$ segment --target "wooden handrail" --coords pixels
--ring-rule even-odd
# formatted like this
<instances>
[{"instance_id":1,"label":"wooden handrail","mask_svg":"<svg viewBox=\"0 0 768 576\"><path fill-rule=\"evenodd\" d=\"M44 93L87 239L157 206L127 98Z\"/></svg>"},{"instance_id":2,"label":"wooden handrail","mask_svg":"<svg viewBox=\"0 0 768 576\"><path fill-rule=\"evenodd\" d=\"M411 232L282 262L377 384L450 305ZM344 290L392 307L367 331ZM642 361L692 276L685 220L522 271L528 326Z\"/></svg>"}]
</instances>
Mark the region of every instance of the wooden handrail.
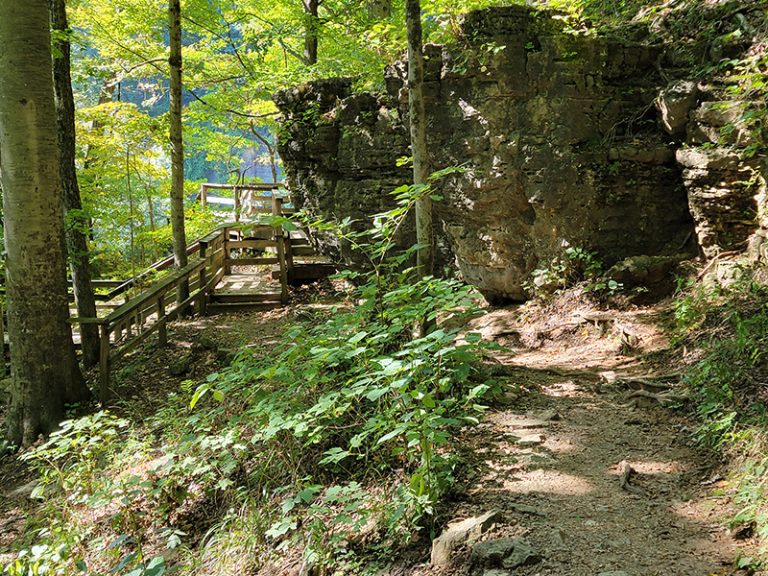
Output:
<instances>
[{"instance_id":1,"label":"wooden handrail","mask_svg":"<svg viewBox=\"0 0 768 576\"><path fill-rule=\"evenodd\" d=\"M182 281L207 263L202 259L191 263L175 272L162 279L146 291L125 303L104 318L106 324L111 324L116 323L124 318L137 308L154 298L157 294L168 291L171 287L174 287Z\"/></svg>"},{"instance_id":2,"label":"wooden handrail","mask_svg":"<svg viewBox=\"0 0 768 576\"><path fill-rule=\"evenodd\" d=\"M210 233L197 240L187 248L188 254L198 253L199 257L195 259L186 266L165 276L141 293L119 306L103 318L72 317L70 323L98 325L100 335L100 398L103 404L109 400L110 370L112 360L124 355L157 330L161 346L167 342L167 323L195 302L197 314L205 314L210 295L223 276L228 273L233 263L252 264L280 264L281 301L284 305L288 300L288 280L293 270L292 243L280 225L269 226L273 230L263 239L242 239L241 229L251 226L259 227L264 225L235 222L221 225ZM278 257L246 258L230 258L230 251L235 248L261 249L274 246ZM118 286L110 294L118 295L154 270L169 266L173 261L172 256L158 262L135 278ZM167 309L169 301L167 294L185 280L192 286L189 297ZM271 198L271 212L275 217L283 214L283 198L274 194ZM147 320L154 318L147 327Z\"/></svg>"},{"instance_id":3,"label":"wooden handrail","mask_svg":"<svg viewBox=\"0 0 768 576\"><path fill-rule=\"evenodd\" d=\"M220 238L225 246L227 229L223 226L195 242L200 257L191 262L186 266L162 278L148 289L118 307L105 317L99 318L76 317L69 319L71 323L98 325L100 333L100 398L103 404L109 400L110 368L112 359L123 355L132 349L151 334L157 331L162 346L167 340L166 323L197 300L197 312L204 313L209 294L220 278L220 271L223 267L225 259L223 254L207 254L208 247ZM166 295L184 281L198 284L186 299L170 309L166 308ZM146 320L154 315L154 321L149 326L145 326ZM118 345L112 352L111 336ZM128 339L120 345L124 332ZM133 327L137 333L133 335Z\"/></svg>"}]
</instances>

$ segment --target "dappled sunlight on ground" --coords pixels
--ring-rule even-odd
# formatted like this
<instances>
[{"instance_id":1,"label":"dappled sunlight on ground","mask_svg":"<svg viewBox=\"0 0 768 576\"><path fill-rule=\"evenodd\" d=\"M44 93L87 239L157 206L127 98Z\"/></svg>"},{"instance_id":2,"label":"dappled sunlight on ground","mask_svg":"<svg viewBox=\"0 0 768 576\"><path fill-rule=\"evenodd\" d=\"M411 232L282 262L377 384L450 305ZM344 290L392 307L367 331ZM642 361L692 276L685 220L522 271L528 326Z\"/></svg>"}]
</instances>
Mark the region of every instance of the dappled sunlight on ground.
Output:
<instances>
[{"instance_id":1,"label":"dappled sunlight on ground","mask_svg":"<svg viewBox=\"0 0 768 576\"><path fill-rule=\"evenodd\" d=\"M539 469L527 472L524 476L509 478L504 481L504 489L512 493L523 494L538 493L577 496L589 494L595 490L594 486L588 481L583 478L554 470L543 470Z\"/></svg>"},{"instance_id":2,"label":"dappled sunlight on ground","mask_svg":"<svg viewBox=\"0 0 768 576\"><path fill-rule=\"evenodd\" d=\"M524 537L543 559L537 564L517 568L514 573L523 576L591 576L613 572L628 576L700 576L738 574L732 567L740 545L728 536L716 519L723 515L725 499L711 499L708 479L712 473L688 444L690 423L655 405L643 409L628 402L630 374L638 377L654 370L644 361L645 354L663 349L667 341L656 323L656 309L610 312L585 310L579 301L560 311L549 309L538 316L519 307L497 310L473 323L476 330L507 347L494 358L509 369L497 371L510 391L503 405L490 412L482 425L466 433L475 450L467 497L456 505L457 517L467 517L495 509L502 511L503 520L486 538ZM626 483L622 482L625 461L632 467ZM435 574L416 570L413 574Z\"/></svg>"}]
</instances>

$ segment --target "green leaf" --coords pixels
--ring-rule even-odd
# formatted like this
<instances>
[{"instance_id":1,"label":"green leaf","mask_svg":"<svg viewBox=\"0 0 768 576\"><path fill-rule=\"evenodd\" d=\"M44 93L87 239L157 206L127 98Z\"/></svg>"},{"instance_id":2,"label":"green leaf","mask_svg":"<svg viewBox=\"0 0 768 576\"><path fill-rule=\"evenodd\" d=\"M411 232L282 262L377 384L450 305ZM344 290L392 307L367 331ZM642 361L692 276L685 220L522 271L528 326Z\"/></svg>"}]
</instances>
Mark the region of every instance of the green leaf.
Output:
<instances>
[{"instance_id":1,"label":"green leaf","mask_svg":"<svg viewBox=\"0 0 768 576\"><path fill-rule=\"evenodd\" d=\"M402 429L396 428L398 429L393 430L381 437L377 440L377 444L382 444L394 438L402 433Z\"/></svg>"},{"instance_id":2,"label":"green leaf","mask_svg":"<svg viewBox=\"0 0 768 576\"><path fill-rule=\"evenodd\" d=\"M144 571L144 576L161 576L165 573L166 569L165 561L163 556L156 556L150 560Z\"/></svg>"},{"instance_id":3,"label":"green leaf","mask_svg":"<svg viewBox=\"0 0 768 576\"><path fill-rule=\"evenodd\" d=\"M275 539L279 538L283 536L289 532L296 529L297 525L296 521L285 519L274 523L265 533L267 537Z\"/></svg>"},{"instance_id":4,"label":"green leaf","mask_svg":"<svg viewBox=\"0 0 768 576\"><path fill-rule=\"evenodd\" d=\"M325 458L321 459L318 463L322 465L325 464L334 464L339 462L343 460L352 455L350 452L339 447L333 447L325 452Z\"/></svg>"},{"instance_id":5,"label":"green leaf","mask_svg":"<svg viewBox=\"0 0 768 576\"><path fill-rule=\"evenodd\" d=\"M210 389L210 385L206 383L199 385L190 401L190 409L194 409L194 408L199 401Z\"/></svg>"},{"instance_id":6,"label":"green leaf","mask_svg":"<svg viewBox=\"0 0 768 576\"><path fill-rule=\"evenodd\" d=\"M121 571L127 566L135 561L139 556L139 552L135 551L130 553L123 556L118 564L109 571L110 574L115 574Z\"/></svg>"},{"instance_id":7,"label":"green leaf","mask_svg":"<svg viewBox=\"0 0 768 576\"><path fill-rule=\"evenodd\" d=\"M365 395L366 398L371 401L376 401L388 392L390 391L390 387L381 387L372 390Z\"/></svg>"}]
</instances>

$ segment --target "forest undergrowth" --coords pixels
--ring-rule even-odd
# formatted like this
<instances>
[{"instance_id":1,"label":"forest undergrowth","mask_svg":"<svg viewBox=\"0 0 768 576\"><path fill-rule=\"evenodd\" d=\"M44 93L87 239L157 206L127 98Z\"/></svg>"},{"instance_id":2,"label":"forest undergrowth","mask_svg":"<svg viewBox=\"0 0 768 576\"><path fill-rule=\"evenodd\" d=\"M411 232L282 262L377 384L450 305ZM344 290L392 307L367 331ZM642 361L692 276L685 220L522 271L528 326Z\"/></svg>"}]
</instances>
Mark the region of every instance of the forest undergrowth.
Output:
<instances>
[{"instance_id":1,"label":"forest undergrowth","mask_svg":"<svg viewBox=\"0 0 768 576\"><path fill-rule=\"evenodd\" d=\"M167 574L359 574L374 573L401 557L420 558L451 512L449 501L464 488L458 430L481 420L487 403L499 392L482 365L488 345L472 334L459 334L458 327L477 312L478 295L459 282L429 278L410 284L395 272L372 271L336 304L310 307L280 326L281 338L267 346L244 348L230 364L202 378L191 378L165 396L124 402L114 408L68 421L50 440L22 455L40 479L32 496L39 502L15 545L16 553L3 556L4 574L113 574L137 576ZM687 393L666 409L695 414L700 424L691 438L728 464L712 494L727 495L737 506L727 522L732 534L764 541L768 533L765 500L767 418L765 410L766 288L747 274L726 288L682 282L673 300L668 330L673 346L657 369L678 371ZM432 323L425 337L414 337L414 326L425 314ZM127 386L137 373L128 365L118 378ZM760 558L743 556L744 567L759 570ZM394 227L407 210L408 196L403 196L402 213L391 214ZM392 228L383 223L376 238L387 238ZM370 236L353 233L349 240L364 244ZM390 254L379 241L366 246ZM588 290L582 298L595 300Z\"/></svg>"},{"instance_id":2,"label":"forest undergrowth","mask_svg":"<svg viewBox=\"0 0 768 576\"><path fill-rule=\"evenodd\" d=\"M710 283L692 283L679 290L675 301L673 334L677 349L683 351L684 366L682 381L688 392L687 408L695 413L699 426L695 433L696 442L710 450L725 463L729 473L721 492L732 494L736 509L732 517L727 520L730 531L744 538L757 537L764 558L768 549L768 487L766 483L768 468L768 356L768 288L747 268L738 280L725 287Z\"/></svg>"},{"instance_id":3,"label":"forest undergrowth","mask_svg":"<svg viewBox=\"0 0 768 576\"><path fill-rule=\"evenodd\" d=\"M453 430L478 422L493 386L481 370L482 355L492 345L471 334L458 335L462 320L476 313L479 299L473 289L456 281L428 277L415 281L407 264L415 249L394 254L393 239L419 195L431 193L428 187L398 189L398 208L376 217L373 231L339 231L369 256L370 272L341 274L354 282L347 297L353 306L316 311L288 327L273 352L256 354L246 347L227 368L208 375L203 381L187 380L136 422L125 413L101 411L67 421L49 440L20 455L40 478L32 496L42 504L28 520L18 551L2 572L8 576L75 573L158 576L162 574L255 574L294 565L306 574L361 573L387 563L415 541L429 535L440 516L439 499L453 489L458 458L452 446ZM429 326L422 337L416 334L422 322Z\"/></svg>"}]
</instances>

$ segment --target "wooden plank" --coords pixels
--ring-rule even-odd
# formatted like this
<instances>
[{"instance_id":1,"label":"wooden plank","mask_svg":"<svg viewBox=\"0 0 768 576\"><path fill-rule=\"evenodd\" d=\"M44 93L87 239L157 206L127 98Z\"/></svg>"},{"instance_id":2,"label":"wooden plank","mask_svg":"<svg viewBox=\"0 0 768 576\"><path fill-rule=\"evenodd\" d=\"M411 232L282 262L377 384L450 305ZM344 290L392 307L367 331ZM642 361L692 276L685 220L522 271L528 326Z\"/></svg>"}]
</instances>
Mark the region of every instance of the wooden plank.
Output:
<instances>
[{"instance_id":1,"label":"wooden plank","mask_svg":"<svg viewBox=\"0 0 768 576\"><path fill-rule=\"evenodd\" d=\"M115 287L119 286L125 282L125 279L120 280L98 279L92 279L91 282L92 286L97 287ZM72 285L71 284L71 280L67 281Z\"/></svg>"},{"instance_id":2,"label":"wooden plank","mask_svg":"<svg viewBox=\"0 0 768 576\"><path fill-rule=\"evenodd\" d=\"M68 319L69 322L73 324L77 323L78 324L103 325L108 324L107 318L99 318L81 317L73 316Z\"/></svg>"},{"instance_id":3,"label":"wooden plank","mask_svg":"<svg viewBox=\"0 0 768 576\"><path fill-rule=\"evenodd\" d=\"M294 249L292 245L290 237L290 233L287 235L283 235L284 254L285 258L286 276L286 282L293 282L294 260Z\"/></svg>"},{"instance_id":4,"label":"wooden plank","mask_svg":"<svg viewBox=\"0 0 768 576\"><path fill-rule=\"evenodd\" d=\"M294 256L314 256L318 255L315 249L311 246L305 246L296 246L292 247L292 252Z\"/></svg>"},{"instance_id":5,"label":"wooden plank","mask_svg":"<svg viewBox=\"0 0 768 576\"><path fill-rule=\"evenodd\" d=\"M247 303L271 301L280 301L281 296L281 292L263 293L258 293L234 292L230 293L224 292L215 292L211 298L211 304L230 303Z\"/></svg>"},{"instance_id":6,"label":"wooden plank","mask_svg":"<svg viewBox=\"0 0 768 576\"><path fill-rule=\"evenodd\" d=\"M278 300L273 302L261 302L239 303L211 303L208 308L210 316L218 313L263 310L269 310L282 307L282 303Z\"/></svg>"},{"instance_id":7,"label":"wooden plank","mask_svg":"<svg viewBox=\"0 0 768 576\"><path fill-rule=\"evenodd\" d=\"M217 189L232 190L236 189L243 190L251 190L268 191L276 189L284 189L286 185L282 182L275 182L271 183L262 183L240 184L205 183L204 185L208 189Z\"/></svg>"},{"instance_id":8,"label":"wooden plank","mask_svg":"<svg viewBox=\"0 0 768 576\"><path fill-rule=\"evenodd\" d=\"M336 268L333 264L325 263L296 263L294 266L293 282L310 282L325 278L337 272ZM273 268L271 275L272 279L277 280L280 278L280 273L279 268Z\"/></svg>"},{"instance_id":9,"label":"wooden plank","mask_svg":"<svg viewBox=\"0 0 768 576\"><path fill-rule=\"evenodd\" d=\"M230 241L228 244L229 249L263 249L277 246L277 243L272 239L268 240L262 239L244 239L246 240L234 241Z\"/></svg>"},{"instance_id":10,"label":"wooden plank","mask_svg":"<svg viewBox=\"0 0 768 576\"><path fill-rule=\"evenodd\" d=\"M124 293L131 288L140 283L140 281L145 279L155 272L165 270L173 266L174 262L173 256L169 256L156 262L151 265L140 274L134 278L128 280L108 293L104 299L111 300ZM187 246L187 256L191 255L199 251L200 247L199 242L195 242Z\"/></svg>"},{"instance_id":11,"label":"wooden plank","mask_svg":"<svg viewBox=\"0 0 768 576\"><path fill-rule=\"evenodd\" d=\"M262 257L258 258L227 258L227 264L230 268L234 265L238 266L259 265L269 265L278 264L280 260L278 257Z\"/></svg>"},{"instance_id":12,"label":"wooden plank","mask_svg":"<svg viewBox=\"0 0 768 576\"><path fill-rule=\"evenodd\" d=\"M157 308L158 324L160 324L158 331L158 339L160 347L165 347L167 344L167 332L165 314L165 304L164 295L159 295L157 302Z\"/></svg>"},{"instance_id":13,"label":"wooden plank","mask_svg":"<svg viewBox=\"0 0 768 576\"><path fill-rule=\"evenodd\" d=\"M277 249L278 263L280 272L281 300L281 304L287 304L288 300L288 280L286 264L285 249L285 240L282 227L275 228L275 239L278 244ZM273 201L272 205L273 211L273 215L280 216L282 209L282 200L273 194Z\"/></svg>"},{"instance_id":14,"label":"wooden plank","mask_svg":"<svg viewBox=\"0 0 768 576\"><path fill-rule=\"evenodd\" d=\"M165 315L168 320L173 320L185 309L198 297L198 292L190 293L190 296L176 306Z\"/></svg>"},{"instance_id":15,"label":"wooden plank","mask_svg":"<svg viewBox=\"0 0 768 576\"><path fill-rule=\"evenodd\" d=\"M199 276L197 280L197 284L201 287L197 301L197 310L198 314L202 316L205 315L207 302L207 292L205 288L207 284L207 271L205 267L202 267L199 272Z\"/></svg>"},{"instance_id":16,"label":"wooden plank","mask_svg":"<svg viewBox=\"0 0 768 576\"><path fill-rule=\"evenodd\" d=\"M128 301L106 317L106 321L110 323L115 323L119 320L132 313L134 309L160 294L163 294L177 285L180 281L196 271L205 264L204 260L200 259L189 264L185 267L161 280L147 291Z\"/></svg>"}]
</instances>

